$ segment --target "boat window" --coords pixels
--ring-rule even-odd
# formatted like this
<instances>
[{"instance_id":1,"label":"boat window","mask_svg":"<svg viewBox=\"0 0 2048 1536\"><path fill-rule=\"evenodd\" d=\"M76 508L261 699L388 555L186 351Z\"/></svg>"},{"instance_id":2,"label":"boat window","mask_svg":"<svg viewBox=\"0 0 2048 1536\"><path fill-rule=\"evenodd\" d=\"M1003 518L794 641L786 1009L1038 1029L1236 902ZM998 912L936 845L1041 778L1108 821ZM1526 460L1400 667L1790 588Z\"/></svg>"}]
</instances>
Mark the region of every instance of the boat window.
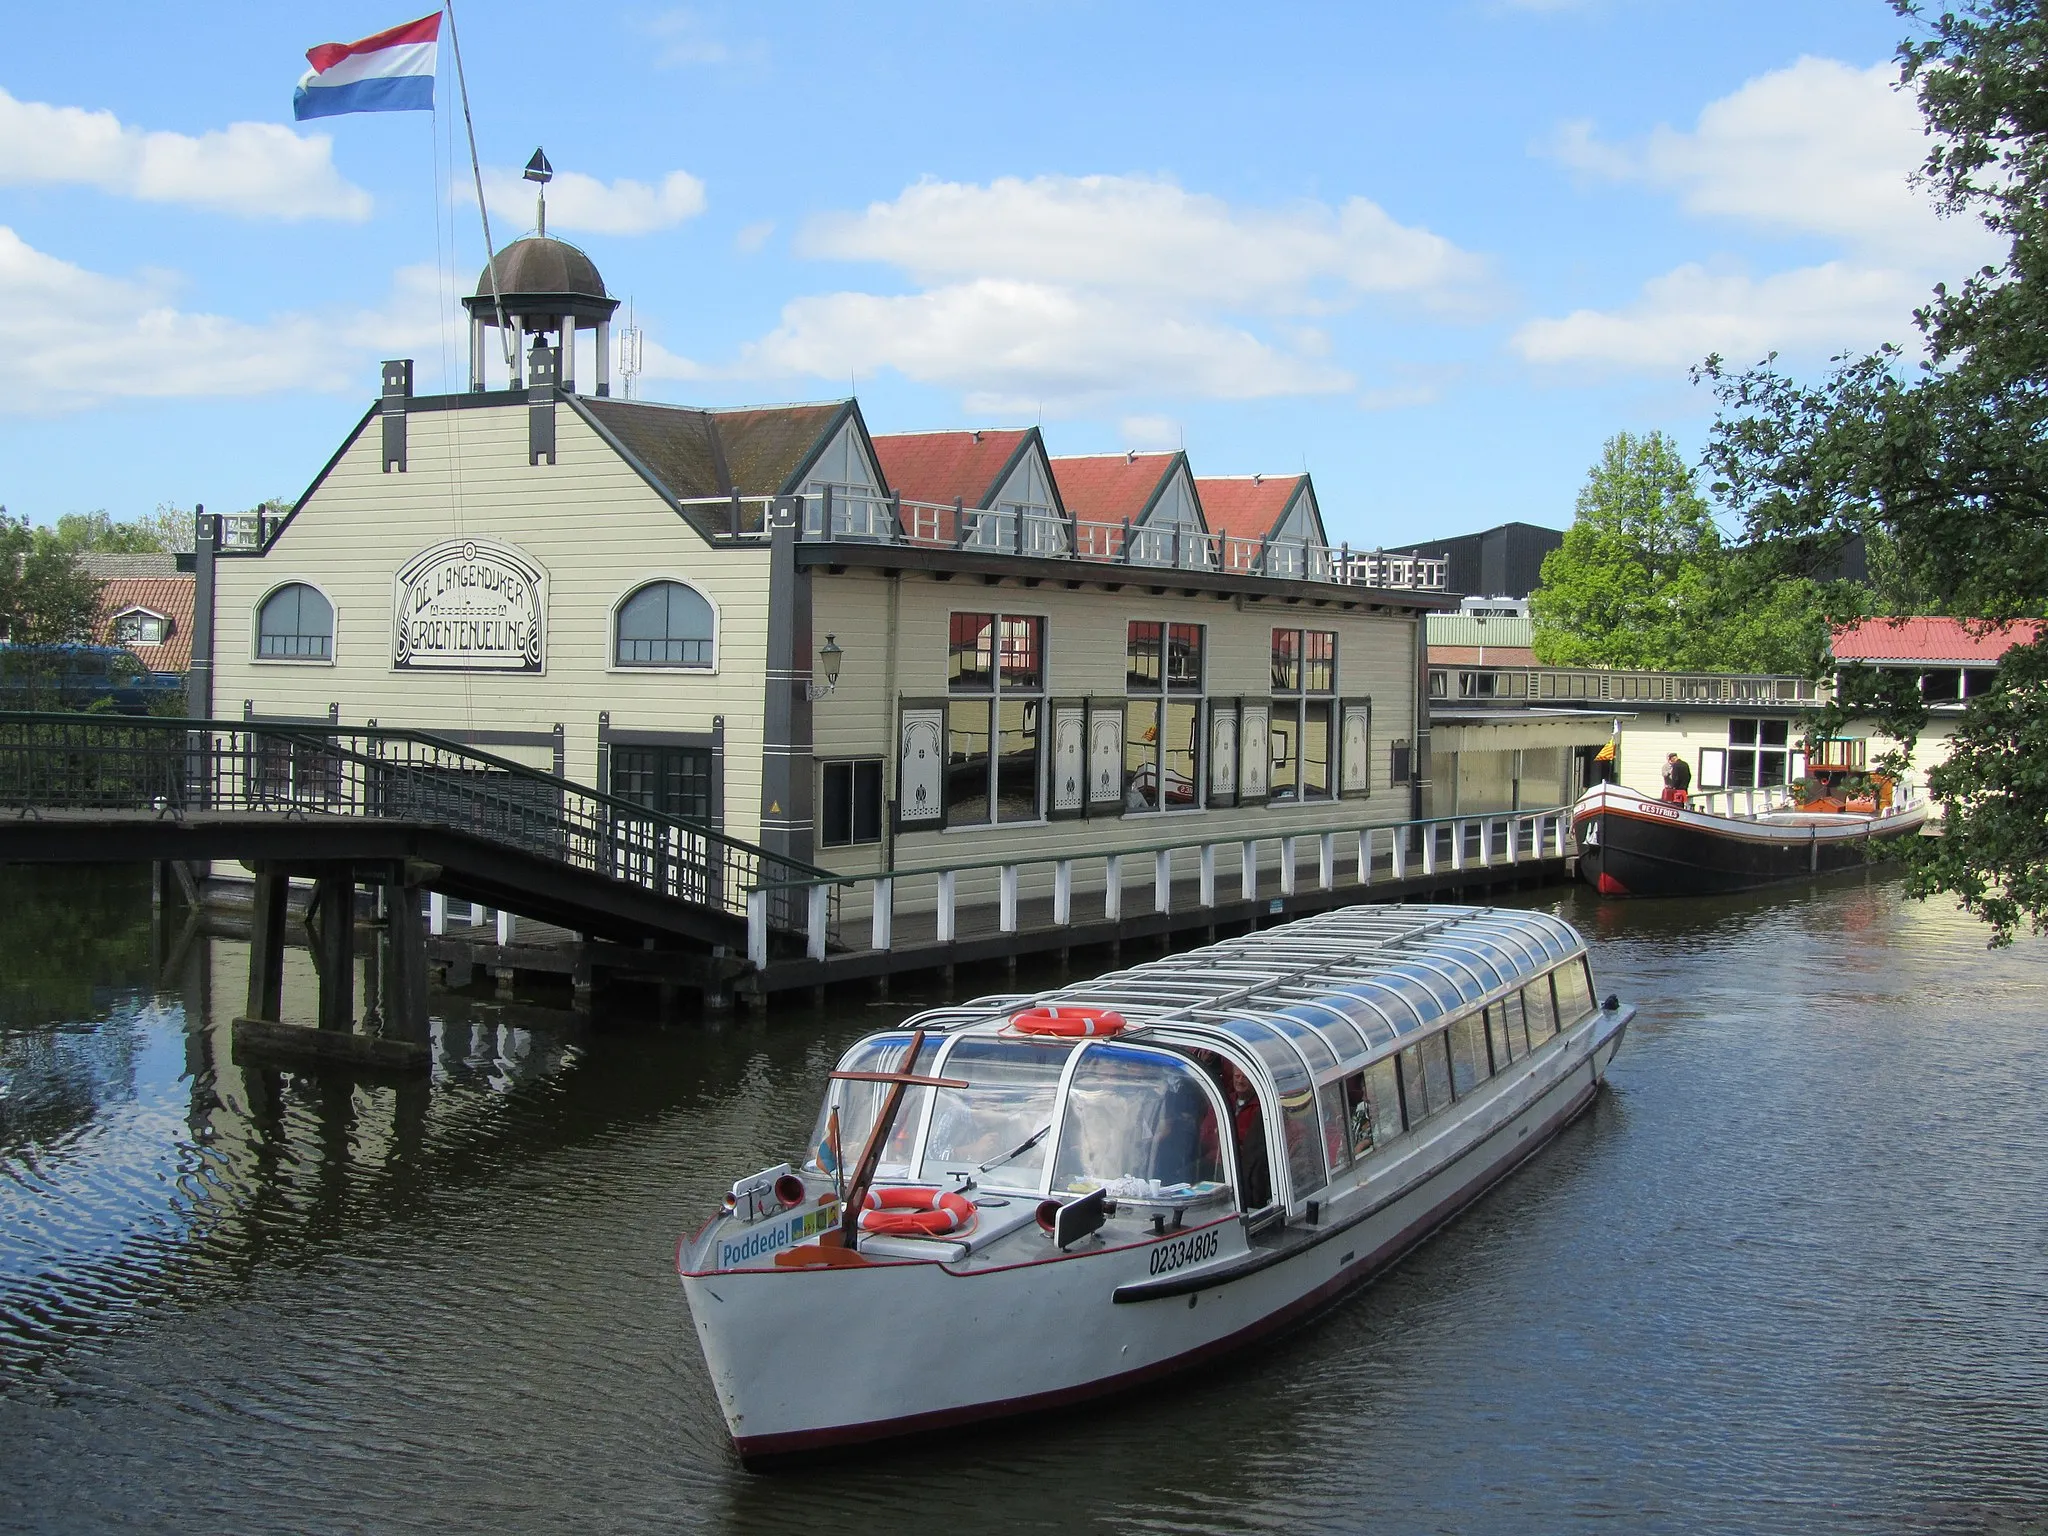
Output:
<instances>
[{"instance_id":1,"label":"boat window","mask_svg":"<svg viewBox=\"0 0 2048 1536\"><path fill-rule=\"evenodd\" d=\"M839 1081L833 1084L811 1140L806 1167L830 1174L835 1161L849 1178L857 1164L889 1084ZM912 1087L907 1090L877 1166L878 1177L907 1178L912 1147L930 1088ZM863 1040L844 1056L839 1069L878 1072L903 1070L909 1034L892 1034ZM944 1036L928 1036L921 1048L915 1070L928 1075ZM836 1153L826 1146L833 1104L839 1107L839 1145Z\"/></svg>"},{"instance_id":2,"label":"boat window","mask_svg":"<svg viewBox=\"0 0 2048 1536\"><path fill-rule=\"evenodd\" d=\"M1555 991L1558 1017L1562 1026L1569 1026L1584 1017L1593 1007L1593 996L1586 960L1582 957L1562 966L1554 973Z\"/></svg>"},{"instance_id":3,"label":"boat window","mask_svg":"<svg viewBox=\"0 0 2048 1536\"><path fill-rule=\"evenodd\" d=\"M1540 1046L1555 1035L1557 1028L1549 976L1538 977L1522 990L1528 1035L1532 1049Z\"/></svg>"},{"instance_id":4,"label":"boat window","mask_svg":"<svg viewBox=\"0 0 2048 1536\"><path fill-rule=\"evenodd\" d=\"M1305 1081L1299 1088L1281 1091L1280 1099L1293 1197L1298 1201L1316 1192L1327 1180L1319 1133L1315 1094Z\"/></svg>"},{"instance_id":5,"label":"boat window","mask_svg":"<svg viewBox=\"0 0 2048 1536\"><path fill-rule=\"evenodd\" d=\"M1219 1130L1212 1101L1200 1085L1196 1068L1153 1051L1101 1044L1088 1046L1070 1081L1052 1186L1077 1193L1104 1187L1113 1199L1139 1199L1221 1188L1225 1179Z\"/></svg>"},{"instance_id":6,"label":"boat window","mask_svg":"<svg viewBox=\"0 0 2048 1536\"><path fill-rule=\"evenodd\" d=\"M1451 1053L1453 1085L1456 1093L1462 1096L1475 1090L1489 1075L1489 1062L1483 1017L1475 1011L1455 1021L1448 1032Z\"/></svg>"},{"instance_id":7,"label":"boat window","mask_svg":"<svg viewBox=\"0 0 2048 1536\"><path fill-rule=\"evenodd\" d=\"M969 1089L937 1089L919 1176L928 1181L941 1181L954 1173L969 1172L1016 1149L1038 1132L1051 1130L1059 1079L1072 1048L1069 1042L964 1037L947 1056L942 1076L968 1081ZM1037 1190L1048 1153L1048 1135L1031 1148L979 1177L990 1188Z\"/></svg>"},{"instance_id":8,"label":"boat window","mask_svg":"<svg viewBox=\"0 0 2048 1536\"><path fill-rule=\"evenodd\" d=\"M1370 1113L1370 1122L1367 1128L1373 1148L1383 1146L1403 1135L1404 1127L1397 1064L1393 1058L1386 1058L1368 1068L1364 1074L1367 1106Z\"/></svg>"},{"instance_id":9,"label":"boat window","mask_svg":"<svg viewBox=\"0 0 2048 1536\"><path fill-rule=\"evenodd\" d=\"M1486 1021L1495 1072L1503 1070L1512 1062L1526 1055L1529 1049L1521 996L1519 992L1509 994L1486 1009Z\"/></svg>"},{"instance_id":10,"label":"boat window","mask_svg":"<svg viewBox=\"0 0 2048 1536\"><path fill-rule=\"evenodd\" d=\"M1215 1051L1198 1050L1191 1053L1222 1094L1235 1151L1239 1204L1244 1211L1260 1210L1272 1202L1272 1190L1263 1115L1251 1080L1233 1063Z\"/></svg>"},{"instance_id":11,"label":"boat window","mask_svg":"<svg viewBox=\"0 0 2048 1536\"><path fill-rule=\"evenodd\" d=\"M1334 1079L1321 1085L1318 1090L1324 1141L1325 1161L1331 1178L1350 1167L1353 1155L1350 1127L1350 1104L1346 1084L1358 1080L1355 1074L1351 1079Z\"/></svg>"},{"instance_id":12,"label":"boat window","mask_svg":"<svg viewBox=\"0 0 2048 1536\"><path fill-rule=\"evenodd\" d=\"M1370 1048L1389 1043L1396 1037L1396 1029L1388 1011L1396 1006L1393 999L1374 1000L1364 988L1355 986L1331 995L1331 1005L1343 1010L1364 1035Z\"/></svg>"},{"instance_id":13,"label":"boat window","mask_svg":"<svg viewBox=\"0 0 2048 1536\"><path fill-rule=\"evenodd\" d=\"M1337 1069L1340 1063L1329 1042L1295 1011L1286 1010L1266 1016L1265 1022L1287 1035L1306 1060L1312 1074L1318 1077Z\"/></svg>"},{"instance_id":14,"label":"boat window","mask_svg":"<svg viewBox=\"0 0 2048 1536\"><path fill-rule=\"evenodd\" d=\"M1400 1053L1402 1084L1409 1127L1450 1107L1453 1100L1446 1035L1438 1033Z\"/></svg>"}]
</instances>

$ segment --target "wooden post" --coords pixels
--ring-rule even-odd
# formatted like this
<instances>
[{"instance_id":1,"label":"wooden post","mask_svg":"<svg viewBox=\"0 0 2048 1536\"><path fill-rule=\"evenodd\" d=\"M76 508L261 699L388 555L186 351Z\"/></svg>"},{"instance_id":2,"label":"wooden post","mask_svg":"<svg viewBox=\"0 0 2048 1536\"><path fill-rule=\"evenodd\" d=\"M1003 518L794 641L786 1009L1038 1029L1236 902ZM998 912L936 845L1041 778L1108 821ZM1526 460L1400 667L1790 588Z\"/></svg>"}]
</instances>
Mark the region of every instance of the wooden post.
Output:
<instances>
[{"instance_id":1,"label":"wooden post","mask_svg":"<svg viewBox=\"0 0 2048 1536\"><path fill-rule=\"evenodd\" d=\"M256 871L251 925L250 960L246 1017L280 1023L284 941L289 890L289 879L264 867Z\"/></svg>"},{"instance_id":2,"label":"wooden post","mask_svg":"<svg viewBox=\"0 0 2048 1536\"><path fill-rule=\"evenodd\" d=\"M1241 843L1240 888L1241 901L1255 901L1257 894L1257 842L1253 839L1246 839Z\"/></svg>"},{"instance_id":3,"label":"wooden post","mask_svg":"<svg viewBox=\"0 0 2048 1536\"><path fill-rule=\"evenodd\" d=\"M432 935L438 937L446 933L448 905L446 894L436 891L429 896L429 927Z\"/></svg>"},{"instance_id":4,"label":"wooden post","mask_svg":"<svg viewBox=\"0 0 2048 1536\"><path fill-rule=\"evenodd\" d=\"M1074 865L1073 859L1059 859L1055 866L1053 900L1053 921L1056 926L1069 926L1072 920L1073 877Z\"/></svg>"},{"instance_id":5,"label":"wooden post","mask_svg":"<svg viewBox=\"0 0 2048 1536\"><path fill-rule=\"evenodd\" d=\"M1465 848L1465 830L1466 824L1463 818L1457 818L1452 823L1451 867L1454 871L1463 869Z\"/></svg>"},{"instance_id":6,"label":"wooden post","mask_svg":"<svg viewBox=\"0 0 2048 1536\"><path fill-rule=\"evenodd\" d=\"M757 889L747 892L747 958L756 971L766 969L769 957L768 897L767 891Z\"/></svg>"},{"instance_id":7,"label":"wooden post","mask_svg":"<svg viewBox=\"0 0 2048 1536\"><path fill-rule=\"evenodd\" d=\"M1017 864L1003 865L999 871L999 931L1003 933L1016 933L1018 926L1019 871Z\"/></svg>"},{"instance_id":8,"label":"wooden post","mask_svg":"<svg viewBox=\"0 0 2048 1536\"><path fill-rule=\"evenodd\" d=\"M1319 838L1319 887L1326 892L1335 888L1335 834L1326 832Z\"/></svg>"},{"instance_id":9,"label":"wooden post","mask_svg":"<svg viewBox=\"0 0 2048 1536\"><path fill-rule=\"evenodd\" d=\"M871 948L887 952L893 948L893 877L881 877L874 882L871 913Z\"/></svg>"},{"instance_id":10,"label":"wooden post","mask_svg":"<svg viewBox=\"0 0 2048 1536\"><path fill-rule=\"evenodd\" d=\"M1370 885L1372 877L1372 856L1373 828L1368 827L1359 830L1358 883L1362 885Z\"/></svg>"},{"instance_id":11,"label":"wooden post","mask_svg":"<svg viewBox=\"0 0 2048 1536\"><path fill-rule=\"evenodd\" d=\"M830 886L819 884L810 887L808 891L807 934L807 956L814 961L822 961L826 957Z\"/></svg>"},{"instance_id":12,"label":"wooden post","mask_svg":"<svg viewBox=\"0 0 2048 1536\"><path fill-rule=\"evenodd\" d=\"M941 871L937 878L938 903L936 915L936 939L942 943L953 943L956 936L956 909L957 873L952 870Z\"/></svg>"},{"instance_id":13,"label":"wooden post","mask_svg":"<svg viewBox=\"0 0 2048 1536\"><path fill-rule=\"evenodd\" d=\"M1294 835L1289 834L1281 838L1280 890L1284 897L1294 896L1296 888L1296 852Z\"/></svg>"},{"instance_id":14,"label":"wooden post","mask_svg":"<svg viewBox=\"0 0 2048 1536\"><path fill-rule=\"evenodd\" d=\"M1165 914L1171 911L1172 854L1170 848L1155 851L1154 892L1156 913Z\"/></svg>"},{"instance_id":15,"label":"wooden post","mask_svg":"<svg viewBox=\"0 0 2048 1536\"><path fill-rule=\"evenodd\" d=\"M1199 876L1200 880L1200 903L1205 908L1213 908L1216 903L1216 844L1203 844L1200 850Z\"/></svg>"},{"instance_id":16,"label":"wooden post","mask_svg":"<svg viewBox=\"0 0 2048 1536\"><path fill-rule=\"evenodd\" d=\"M1104 917L1106 921L1119 921L1121 914L1122 880L1120 855L1112 854L1107 856L1104 898Z\"/></svg>"},{"instance_id":17,"label":"wooden post","mask_svg":"<svg viewBox=\"0 0 2048 1536\"><path fill-rule=\"evenodd\" d=\"M1404 823L1394 829L1391 836L1391 861L1390 876L1397 880L1405 877L1408 865L1409 826Z\"/></svg>"},{"instance_id":18,"label":"wooden post","mask_svg":"<svg viewBox=\"0 0 2048 1536\"><path fill-rule=\"evenodd\" d=\"M1433 821L1420 826L1422 850L1422 872L1425 877L1433 876L1435 872L1435 856L1436 852L1438 824Z\"/></svg>"},{"instance_id":19,"label":"wooden post","mask_svg":"<svg viewBox=\"0 0 2048 1536\"><path fill-rule=\"evenodd\" d=\"M514 914L504 909L499 909L496 914L496 942L501 949L512 945L516 936L516 918Z\"/></svg>"},{"instance_id":20,"label":"wooden post","mask_svg":"<svg viewBox=\"0 0 2048 1536\"><path fill-rule=\"evenodd\" d=\"M318 1025L321 1029L354 1032L354 957L353 952L354 898L353 872L348 865L339 865L332 874L323 874L316 880L315 899L318 905L317 958L319 974Z\"/></svg>"},{"instance_id":21,"label":"wooden post","mask_svg":"<svg viewBox=\"0 0 2048 1536\"><path fill-rule=\"evenodd\" d=\"M420 886L406 882L402 874L387 892L387 935L386 1000L383 1038L401 1040L424 1047L429 1044L429 1022L427 1010L428 974L426 946L426 925L421 908Z\"/></svg>"}]
</instances>

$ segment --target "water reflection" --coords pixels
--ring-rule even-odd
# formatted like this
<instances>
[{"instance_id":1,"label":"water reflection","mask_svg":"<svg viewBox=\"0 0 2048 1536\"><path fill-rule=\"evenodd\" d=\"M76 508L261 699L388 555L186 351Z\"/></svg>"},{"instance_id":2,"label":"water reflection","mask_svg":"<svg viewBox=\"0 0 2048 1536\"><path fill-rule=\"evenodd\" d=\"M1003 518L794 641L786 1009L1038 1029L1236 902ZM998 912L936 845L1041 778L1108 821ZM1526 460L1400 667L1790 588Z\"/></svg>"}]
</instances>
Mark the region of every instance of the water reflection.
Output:
<instances>
[{"instance_id":1,"label":"water reflection","mask_svg":"<svg viewBox=\"0 0 2048 1536\"><path fill-rule=\"evenodd\" d=\"M1556 891L1529 894L1595 936L1599 984L1645 1006L1607 1095L1551 1149L1357 1301L1264 1352L1166 1390L1023 1426L998 1425L918 1452L757 1479L734 1467L671 1270L673 1246L733 1176L789 1155L807 1132L824 1072L846 1041L918 1001L666 1031L621 1016L580 1032L563 1012L437 995L432 1082L402 1084L238 1067L224 1031L245 986L246 949L152 921L142 874L22 878L7 871L0 888L0 1468L12 1502L2 1523L29 1529L441 1530L452 1528L892 1532L921 1522L1020 1531L2024 1529L2048 1501L2048 1132L2039 1113L2048 946L1987 955L1974 925L1862 876L1720 902L1627 904ZM922 1348L918 1319L849 1317L848 1326L888 1326ZM286 984L310 1011L311 971L294 952Z\"/></svg>"}]
</instances>

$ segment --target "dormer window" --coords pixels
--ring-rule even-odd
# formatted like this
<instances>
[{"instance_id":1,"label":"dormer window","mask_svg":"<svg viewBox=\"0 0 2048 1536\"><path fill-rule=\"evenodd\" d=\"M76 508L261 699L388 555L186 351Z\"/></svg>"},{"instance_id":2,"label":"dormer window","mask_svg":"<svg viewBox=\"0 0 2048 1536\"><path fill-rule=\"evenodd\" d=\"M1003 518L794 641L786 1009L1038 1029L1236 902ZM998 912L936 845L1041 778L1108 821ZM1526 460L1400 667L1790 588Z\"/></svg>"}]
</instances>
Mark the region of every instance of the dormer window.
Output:
<instances>
[{"instance_id":1,"label":"dormer window","mask_svg":"<svg viewBox=\"0 0 2048 1536\"><path fill-rule=\"evenodd\" d=\"M168 617L138 606L124 611L114 616L112 631L112 641L119 645L162 645L168 637L171 626Z\"/></svg>"}]
</instances>

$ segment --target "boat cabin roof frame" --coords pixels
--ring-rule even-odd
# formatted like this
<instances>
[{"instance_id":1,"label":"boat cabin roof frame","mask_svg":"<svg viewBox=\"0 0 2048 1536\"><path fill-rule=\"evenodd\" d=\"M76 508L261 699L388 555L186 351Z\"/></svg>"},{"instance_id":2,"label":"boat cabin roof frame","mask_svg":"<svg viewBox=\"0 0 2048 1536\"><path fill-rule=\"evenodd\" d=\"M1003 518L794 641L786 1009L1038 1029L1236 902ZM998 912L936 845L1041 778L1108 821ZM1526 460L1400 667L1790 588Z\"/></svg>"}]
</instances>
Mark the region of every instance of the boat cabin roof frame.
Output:
<instances>
[{"instance_id":1,"label":"boat cabin roof frame","mask_svg":"<svg viewBox=\"0 0 2048 1536\"><path fill-rule=\"evenodd\" d=\"M1269 1148L1286 1146L1279 1100L1285 1091L1260 1043L1298 1064L1320 1118L1320 1090L1396 1055L1587 953L1584 941L1569 925L1547 914L1514 909L1420 906L1360 906L1333 911L1039 994L997 994L920 1013L885 1034L922 1029L942 1040L935 1064L950 1058L955 1040L1000 1036L1015 1013L1030 1006L1083 1006L1114 1009L1128 1021L1125 1032L1099 1041L1154 1047L1187 1063L1191 1049L1220 1053L1257 1085ZM1058 1081L1040 1186L1050 1189L1072 1076L1085 1051L1070 1050ZM1275 1196L1296 1212L1317 1190L1297 1190L1277 1154L1269 1163ZM921 1169L937 1094L926 1092L912 1144L910 1169ZM1228 1124L1229 1110L1215 1084L1197 1067L1196 1074ZM1226 1154L1232 1187L1242 1189L1234 1145Z\"/></svg>"}]
</instances>

